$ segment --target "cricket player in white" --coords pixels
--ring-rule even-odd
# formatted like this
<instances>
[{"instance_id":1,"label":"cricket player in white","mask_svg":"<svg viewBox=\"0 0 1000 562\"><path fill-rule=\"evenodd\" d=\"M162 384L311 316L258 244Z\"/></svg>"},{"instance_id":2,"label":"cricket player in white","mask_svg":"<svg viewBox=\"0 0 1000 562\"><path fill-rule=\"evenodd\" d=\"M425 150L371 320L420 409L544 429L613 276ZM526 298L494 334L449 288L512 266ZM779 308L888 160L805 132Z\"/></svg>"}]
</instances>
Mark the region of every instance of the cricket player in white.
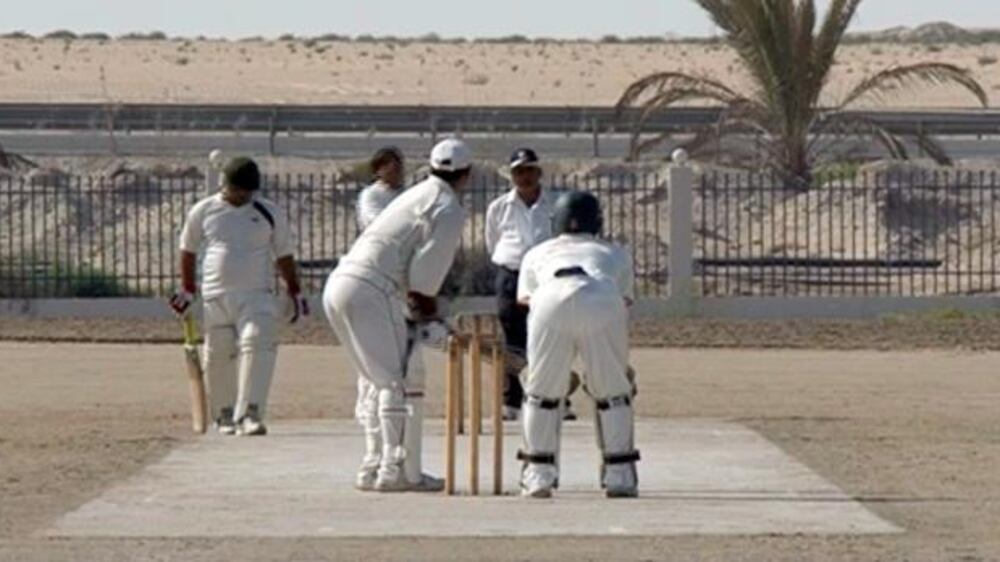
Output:
<instances>
[{"instance_id":1,"label":"cricket player in white","mask_svg":"<svg viewBox=\"0 0 1000 562\"><path fill-rule=\"evenodd\" d=\"M403 192L404 170L404 156L397 147L383 147L375 153L370 162L370 170L376 181L361 191L358 198L356 213L359 232L364 232L380 213ZM380 463L383 445L378 414L378 390L363 374L358 373L358 394L355 411L355 415L365 434L365 453L362 463L364 468L359 476L357 487L363 490L371 489L374 485L377 469ZM413 348L407 368L406 391L410 407L414 411L407 425L409 441L407 445L408 454L404 462L405 471L413 481L421 481L422 469L421 462L422 402L424 391L425 371L422 352ZM408 327L412 327L412 322L408 320ZM415 337L411 330L410 337Z\"/></svg>"},{"instance_id":2,"label":"cricket player in white","mask_svg":"<svg viewBox=\"0 0 1000 562\"><path fill-rule=\"evenodd\" d=\"M292 323L309 312L302 296L293 253L293 243L285 213L273 203L255 194L260 186L260 174L255 162L246 158L235 158L224 167L222 191L198 202L189 212L180 239L182 283L183 290L171 299L171 306L179 314L184 314L197 295L196 262L200 251L204 250L201 295L204 301L205 343L205 366L211 414L221 434L263 435L267 432L263 421L277 356L277 330L278 304L274 294L275 266L282 278L293 304Z\"/></svg>"},{"instance_id":3,"label":"cricket player in white","mask_svg":"<svg viewBox=\"0 0 1000 562\"><path fill-rule=\"evenodd\" d=\"M330 276L325 288L323 300L326 315L355 368L378 390L377 415L381 431L382 451L375 467L367 454L363 460L356 484L359 489L383 491L439 491L444 487L441 480L418 472L421 434L414 428L420 425L422 392L414 392L408 373L409 359L415 347L415 339L407 332L407 306L411 317L426 332L434 325L442 338L447 333L438 321L436 298L459 246L466 215L456 194L468 184L471 173L471 152L462 141L450 139L436 145L430 155L431 176L398 196L367 228Z\"/></svg>"},{"instance_id":4,"label":"cricket player in white","mask_svg":"<svg viewBox=\"0 0 1000 562\"><path fill-rule=\"evenodd\" d=\"M640 454L634 449L633 388L628 375L628 307L634 299L634 275L631 257L623 248L597 238L602 224L599 201L590 194L573 192L562 195L555 204L554 231L558 236L530 250L523 260L518 292L519 301L530 307L528 322L528 368L524 383L526 397L523 409L524 448L518 455L524 463L521 482L523 495L531 497L550 497L558 482L559 435L562 416L560 410L570 386L570 369L578 355L583 365L583 383L595 402L598 442L603 454L601 483L608 497L633 497L638 494L636 464Z\"/></svg>"}]
</instances>

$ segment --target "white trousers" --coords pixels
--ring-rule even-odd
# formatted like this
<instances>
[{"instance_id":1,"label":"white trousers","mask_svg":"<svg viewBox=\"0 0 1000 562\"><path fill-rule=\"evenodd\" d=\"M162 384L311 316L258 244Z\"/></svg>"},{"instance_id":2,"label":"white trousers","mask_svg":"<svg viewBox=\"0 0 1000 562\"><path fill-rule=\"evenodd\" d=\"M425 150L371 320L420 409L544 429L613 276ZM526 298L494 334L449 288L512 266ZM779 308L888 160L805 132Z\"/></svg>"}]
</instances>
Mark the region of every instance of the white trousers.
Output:
<instances>
[{"instance_id":1,"label":"white trousers","mask_svg":"<svg viewBox=\"0 0 1000 562\"><path fill-rule=\"evenodd\" d=\"M571 368L578 357L582 364L581 378L590 395L598 400L631 393L631 385L626 374L628 367L628 311L623 298L613 284L584 277L569 277L545 285L532 296L528 321L528 366L523 383L526 394L549 399L563 399L569 391Z\"/></svg>"},{"instance_id":2,"label":"white trousers","mask_svg":"<svg viewBox=\"0 0 1000 562\"><path fill-rule=\"evenodd\" d=\"M380 473L395 479L399 470L405 470L405 476L413 482L420 476L420 426L424 377L423 364L407 329L404 304L398 295L359 276L335 272L328 279L324 292L324 310L353 367L360 376L356 414L366 432L366 450L361 469L370 470L377 466Z\"/></svg>"},{"instance_id":3,"label":"white trousers","mask_svg":"<svg viewBox=\"0 0 1000 562\"><path fill-rule=\"evenodd\" d=\"M527 491L557 486L559 470L560 430L562 414L559 404L569 393L572 365L578 358L582 364L581 377L589 393L598 403L598 443L604 455L631 452L633 427L630 399L632 390L628 377L628 315L624 300L614 285L587 277L569 277L546 284L532 296L528 321L528 367L523 382L526 398L523 413L524 439L522 485ZM602 483L617 486L620 482L635 483L633 463L602 469ZM615 408L607 402L615 398Z\"/></svg>"},{"instance_id":4,"label":"white trousers","mask_svg":"<svg viewBox=\"0 0 1000 562\"><path fill-rule=\"evenodd\" d=\"M205 368L212 419L220 418L222 408L232 408L234 421L238 421L246 412L248 405L255 404L261 416L265 414L277 356L277 300L272 294L260 292L226 293L209 299L204 302L205 340Z\"/></svg>"}]
</instances>

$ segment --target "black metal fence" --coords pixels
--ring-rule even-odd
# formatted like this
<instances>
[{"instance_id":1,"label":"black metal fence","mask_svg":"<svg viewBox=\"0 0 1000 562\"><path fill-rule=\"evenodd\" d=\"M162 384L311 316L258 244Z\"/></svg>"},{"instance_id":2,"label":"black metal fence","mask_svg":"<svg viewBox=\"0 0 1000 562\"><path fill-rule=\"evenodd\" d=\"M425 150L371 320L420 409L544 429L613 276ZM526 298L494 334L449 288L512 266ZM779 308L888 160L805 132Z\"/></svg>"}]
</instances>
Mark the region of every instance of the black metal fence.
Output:
<instances>
[{"instance_id":1,"label":"black metal fence","mask_svg":"<svg viewBox=\"0 0 1000 562\"><path fill-rule=\"evenodd\" d=\"M1000 289L1000 215L1000 180L996 172L890 171L883 173L852 173L825 179L808 191L788 186L778 178L763 175L711 173L696 178L693 216L695 280L702 296L919 296L997 293ZM189 208L208 192L201 176L163 177L129 174L112 177L0 177L0 298L166 296L177 285L178 236ZM593 191L604 202L607 236L629 247L636 262L638 289L641 296L662 297L668 295L668 190L666 177L615 172L550 178L553 187ZM335 261L347 252L357 235L355 204L362 185L323 175L265 177L265 194L288 212L298 246L298 256L308 289L318 292ZM489 202L510 188L500 176L480 175L461 197L469 215L461 251L444 292L451 295L486 295L493 291L493 273L482 242L485 214Z\"/></svg>"},{"instance_id":2,"label":"black metal fence","mask_svg":"<svg viewBox=\"0 0 1000 562\"><path fill-rule=\"evenodd\" d=\"M703 296L833 296L872 295L919 296L996 293L1000 287L998 224L1000 211L1000 184L996 172L928 171L907 169L874 173L850 173L826 178L810 190L794 189L775 177L743 174L706 174L697 181L695 218L697 275Z\"/></svg>"},{"instance_id":3,"label":"black metal fence","mask_svg":"<svg viewBox=\"0 0 1000 562\"><path fill-rule=\"evenodd\" d=\"M112 177L0 177L0 298L104 297L109 296L166 296L177 285L178 240L185 216L194 202L208 194L203 177L158 177L131 173ZM266 176L264 194L288 212L306 285L311 291L319 291L335 260L346 253L357 236L355 204L362 185L323 175ZM666 188L658 176L625 176L555 177L550 183L559 188L591 190L605 202L607 235L630 248L636 261L639 291L645 296L666 296ZM492 274L483 244L484 215L489 202L510 188L504 179L493 176L480 176L461 196L469 215L461 252L445 289L449 294L480 295L492 292Z\"/></svg>"}]
</instances>

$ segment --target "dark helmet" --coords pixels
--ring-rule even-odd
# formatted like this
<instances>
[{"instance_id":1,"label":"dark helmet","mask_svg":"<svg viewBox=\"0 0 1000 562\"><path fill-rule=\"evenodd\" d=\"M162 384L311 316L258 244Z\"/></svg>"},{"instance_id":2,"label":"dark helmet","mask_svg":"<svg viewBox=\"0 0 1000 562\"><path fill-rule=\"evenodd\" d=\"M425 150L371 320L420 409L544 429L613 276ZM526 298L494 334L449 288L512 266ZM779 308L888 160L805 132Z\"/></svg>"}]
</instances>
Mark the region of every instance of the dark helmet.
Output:
<instances>
[{"instance_id":1,"label":"dark helmet","mask_svg":"<svg viewBox=\"0 0 1000 562\"><path fill-rule=\"evenodd\" d=\"M586 233L598 235L602 227L602 217L600 201L590 193L572 191L561 195L555 204L553 222L554 234L577 233Z\"/></svg>"},{"instance_id":2,"label":"dark helmet","mask_svg":"<svg viewBox=\"0 0 1000 562\"><path fill-rule=\"evenodd\" d=\"M261 181L261 177L259 169L256 163L251 159L244 157L238 157L230 160L222 170L225 184L233 187L251 191L257 191L260 187Z\"/></svg>"}]
</instances>

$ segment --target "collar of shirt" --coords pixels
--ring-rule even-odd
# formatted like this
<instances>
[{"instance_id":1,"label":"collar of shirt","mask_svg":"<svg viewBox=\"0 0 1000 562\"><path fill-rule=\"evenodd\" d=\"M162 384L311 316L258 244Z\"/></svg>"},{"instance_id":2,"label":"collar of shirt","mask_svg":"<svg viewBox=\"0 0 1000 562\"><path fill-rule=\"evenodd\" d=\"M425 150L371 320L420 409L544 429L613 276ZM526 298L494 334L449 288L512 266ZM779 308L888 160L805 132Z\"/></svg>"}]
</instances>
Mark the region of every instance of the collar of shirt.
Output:
<instances>
[{"instance_id":1,"label":"collar of shirt","mask_svg":"<svg viewBox=\"0 0 1000 562\"><path fill-rule=\"evenodd\" d=\"M551 203L548 190L541 188L539 196L536 202L529 208L526 203L518 194L516 186L510 190L507 195L507 200L508 204L518 204L529 210L533 210L537 208L548 207L552 204Z\"/></svg>"}]
</instances>

